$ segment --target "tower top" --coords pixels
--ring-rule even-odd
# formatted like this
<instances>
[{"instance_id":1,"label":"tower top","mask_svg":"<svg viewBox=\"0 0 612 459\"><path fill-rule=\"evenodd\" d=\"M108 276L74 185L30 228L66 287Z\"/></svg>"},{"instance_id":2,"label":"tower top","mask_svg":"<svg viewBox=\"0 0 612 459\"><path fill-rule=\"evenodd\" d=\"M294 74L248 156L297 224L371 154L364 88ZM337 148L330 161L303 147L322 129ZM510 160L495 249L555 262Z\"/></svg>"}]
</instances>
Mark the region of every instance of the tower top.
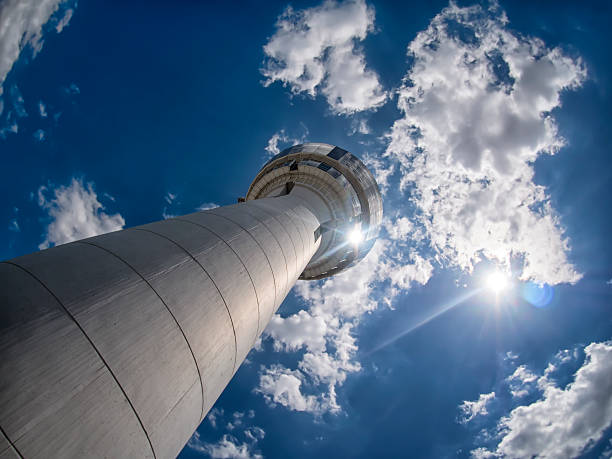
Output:
<instances>
[{"instance_id":1,"label":"tower top","mask_svg":"<svg viewBox=\"0 0 612 459\"><path fill-rule=\"evenodd\" d=\"M382 200L378 186L373 176L360 159L344 149L324 143L307 143L294 146L284 150L269 160L261 169L250 186L245 200L249 200L290 194L302 196L312 211L319 219L321 225L318 231L322 239L319 249L301 275L301 279L320 279L334 275L352 266L364 258L374 245L382 219Z\"/></svg>"}]
</instances>

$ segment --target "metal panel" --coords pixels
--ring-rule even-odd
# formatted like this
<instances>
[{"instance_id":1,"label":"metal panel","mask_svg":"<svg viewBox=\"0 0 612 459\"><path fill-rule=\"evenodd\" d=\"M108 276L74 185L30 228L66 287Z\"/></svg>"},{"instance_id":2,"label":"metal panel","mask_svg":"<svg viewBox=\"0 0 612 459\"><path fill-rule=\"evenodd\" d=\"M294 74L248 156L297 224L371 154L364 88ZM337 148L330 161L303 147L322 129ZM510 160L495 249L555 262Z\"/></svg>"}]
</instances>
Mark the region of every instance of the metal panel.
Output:
<instances>
[{"instance_id":1,"label":"metal panel","mask_svg":"<svg viewBox=\"0 0 612 459\"><path fill-rule=\"evenodd\" d=\"M33 458L66 457L96 457L105 454L109 457L152 457L151 447L134 411L107 367L75 322L41 283L20 268L9 263L0 263L0 384L0 424L24 457Z\"/></svg>"},{"instance_id":2,"label":"metal panel","mask_svg":"<svg viewBox=\"0 0 612 459\"><path fill-rule=\"evenodd\" d=\"M184 397L193 397L200 389L198 380L184 368L193 368L193 362L185 340L169 311L148 284L125 263L103 249L84 243L76 242L18 258L14 261L32 272L62 303L80 325L116 377L137 413L158 457L168 457L175 453L174 439L183 428L172 410Z\"/></svg>"},{"instance_id":3,"label":"metal panel","mask_svg":"<svg viewBox=\"0 0 612 459\"><path fill-rule=\"evenodd\" d=\"M257 300L254 289L244 266L235 253L220 239L208 230L194 223L182 220L171 219L144 225L141 228L150 230L166 237L175 242L189 252L206 271L219 291L229 311L234 329L236 340L236 370L250 350L257 337L258 319L258 311Z\"/></svg>"}]
</instances>

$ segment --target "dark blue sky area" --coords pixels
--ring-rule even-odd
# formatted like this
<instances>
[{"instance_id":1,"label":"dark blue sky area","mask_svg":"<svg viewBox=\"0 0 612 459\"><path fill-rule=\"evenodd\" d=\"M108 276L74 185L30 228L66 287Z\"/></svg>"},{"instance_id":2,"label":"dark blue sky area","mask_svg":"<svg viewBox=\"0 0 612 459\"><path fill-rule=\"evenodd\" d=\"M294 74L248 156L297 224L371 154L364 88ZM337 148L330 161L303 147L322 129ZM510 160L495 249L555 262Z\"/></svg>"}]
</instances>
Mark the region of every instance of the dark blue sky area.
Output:
<instances>
[{"instance_id":1,"label":"dark blue sky area","mask_svg":"<svg viewBox=\"0 0 612 459\"><path fill-rule=\"evenodd\" d=\"M357 46L384 91L390 91L389 100L378 108L338 115L322 95L293 94L278 81L264 87L265 46L277 31L275 24L288 2L104 2L79 2L68 26L59 34L46 32L43 50L34 58L25 50L4 82L4 124L11 105L10 87L19 87L28 116L19 119L19 133L1 136L0 205L0 258L7 259L37 250L53 217L37 201L41 185L51 199L53 190L76 178L92 185L106 214L121 214L127 227L161 219L164 213L176 215L191 212L204 203L234 204L267 158L265 148L273 134L285 132L284 148L294 139L327 142L349 150L359 156L384 160L384 167L393 170L384 200L386 217L416 218L415 190L399 188L406 171L386 153L393 123L405 115L397 106L397 90L415 62L405 49L446 6L447 2L366 2L375 11L375 26ZM561 103L551 111L565 144L555 155L540 155L534 165L534 183L544 186L568 244L567 259L584 276L575 284L564 282L550 286L550 300L541 308L528 303L522 294L527 284L516 280L514 288L497 296L482 288L481 280L496 264L483 255L472 272L459 267L430 245L418 252L434 267L428 281L397 290L390 309L385 303L392 280L376 279L368 296L379 306L350 321L357 348L351 355L362 369L346 372L346 379L335 386L339 412L300 412L270 401L256 390L263 370L279 364L296 372L307 350L275 352L271 336L265 336L260 351L253 351L216 404L217 426L205 419L199 430L199 448L186 447L179 457L217 457L214 448L226 436L250 454L273 458L348 457L409 457L432 458L468 457L478 446L494 450L499 441L498 421L520 405L528 406L546 399L532 380L524 399L511 396L509 378L520 364L542 377L549 363L557 361L556 380L561 389L568 389L576 371L588 362L584 347L612 339L612 204L611 117L610 6L608 2L500 2L515 36L538 36L549 50L557 46L570 59L582 59L588 75L579 88L561 91ZM495 391L495 399L470 421L462 423L461 403ZM610 453L610 425L580 455L594 459ZM293 291L278 312L284 317L318 306ZM393 261L404 264L415 250L412 236L398 245ZM321 2L290 2L294 12L321 6ZM313 395L324 386L304 379L301 388ZM475 289L480 292L437 316L438 312ZM246 434L248 426L261 428L266 434L253 440ZM369 133L354 133L356 122L367 121ZM566 349L577 354L561 363L556 353ZM235 413L245 413L239 426L227 428ZM44 102L48 117L39 116L38 101ZM39 128L46 132L42 142L33 136ZM529 255L512 253L513 261ZM335 352L332 340L326 351Z\"/></svg>"}]
</instances>

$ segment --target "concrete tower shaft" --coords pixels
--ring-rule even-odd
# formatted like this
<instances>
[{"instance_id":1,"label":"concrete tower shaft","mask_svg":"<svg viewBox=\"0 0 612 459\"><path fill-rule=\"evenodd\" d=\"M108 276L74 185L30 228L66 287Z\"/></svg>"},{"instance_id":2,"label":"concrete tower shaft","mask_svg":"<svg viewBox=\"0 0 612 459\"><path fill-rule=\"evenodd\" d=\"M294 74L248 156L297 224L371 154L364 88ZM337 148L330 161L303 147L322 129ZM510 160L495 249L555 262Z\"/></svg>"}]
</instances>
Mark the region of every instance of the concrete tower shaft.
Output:
<instances>
[{"instance_id":1,"label":"concrete tower shaft","mask_svg":"<svg viewBox=\"0 0 612 459\"><path fill-rule=\"evenodd\" d=\"M337 232L322 227L329 214L327 192L296 181L289 193L275 193L256 199L249 193L247 202L200 212L70 243L0 263L0 459L11 457L45 458L54 457L174 457L189 439L238 368L297 279L302 276L321 250L325 234Z\"/></svg>"}]
</instances>

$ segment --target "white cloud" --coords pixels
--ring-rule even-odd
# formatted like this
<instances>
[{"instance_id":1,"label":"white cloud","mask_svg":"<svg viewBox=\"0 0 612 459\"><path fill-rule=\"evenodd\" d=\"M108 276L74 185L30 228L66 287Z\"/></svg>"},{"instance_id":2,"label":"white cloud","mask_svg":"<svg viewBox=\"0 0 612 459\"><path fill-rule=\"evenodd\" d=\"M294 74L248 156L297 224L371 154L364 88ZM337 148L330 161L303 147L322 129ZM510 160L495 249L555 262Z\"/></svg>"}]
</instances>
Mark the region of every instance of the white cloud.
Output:
<instances>
[{"instance_id":1,"label":"white cloud","mask_svg":"<svg viewBox=\"0 0 612 459\"><path fill-rule=\"evenodd\" d=\"M214 408L209 411L209 412L206 418L210 423L213 428L217 428L217 420L224 415L224 410L221 408Z\"/></svg>"},{"instance_id":2,"label":"white cloud","mask_svg":"<svg viewBox=\"0 0 612 459\"><path fill-rule=\"evenodd\" d=\"M521 365L516 368L513 374L509 376L506 380L509 384L511 393L513 397L518 398L528 395L533 385L538 379L537 375L530 370L525 365Z\"/></svg>"},{"instance_id":3,"label":"white cloud","mask_svg":"<svg viewBox=\"0 0 612 459\"><path fill-rule=\"evenodd\" d=\"M10 220L9 224L8 229L13 232L20 232L20 230L21 230L18 222L16 218L15 218L11 220Z\"/></svg>"},{"instance_id":4,"label":"white cloud","mask_svg":"<svg viewBox=\"0 0 612 459\"><path fill-rule=\"evenodd\" d=\"M354 118L351 123L351 131L348 132L349 135L353 135L357 134L367 135L371 133L371 130L367 123L366 119L358 119Z\"/></svg>"},{"instance_id":5,"label":"white cloud","mask_svg":"<svg viewBox=\"0 0 612 459\"><path fill-rule=\"evenodd\" d=\"M69 9L66 9L63 16L58 22L56 26L56 31L57 33L61 33L64 28L68 25L75 11L71 8L67 8Z\"/></svg>"},{"instance_id":6,"label":"white cloud","mask_svg":"<svg viewBox=\"0 0 612 459\"><path fill-rule=\"evenodd\" d=\"M2 95L2 86L8 74L24 48L30 47L35 55L43 48L43 27L65 1L61 0L4 0L0 5L0 95ZM67 10L60 23L64 23L67 14ZM56 29L60 33L67 21L61 27Z\"/></svg>"},{"instance_id":7,"label":"white cloud","mask_svg":"<svg viewBox=\"0 0 612 459\"><path fill-rule=\"evenodd\" d=\"M279 142L288 142L289 140L285 133L283 129L273 135L268 141L268 143L265 149L269 157L277 155L282 150L278 147Z\"/></svg>"},{"instance_id":8,"label":"white cloud","mask_svg":"<svg viewBox=\"0 0 612 459\"><path fill-rule=\"evenodd\" d=\"M266 328L266 333L273 338L275 350L296 350L304 346L310 350L321 351L325 350L326 341L325 336L327 332L327 326L324 319L319 316L313 316L307 311L302 310L284 319L276 313L272 318Z\"/></svg>"},{"instance_id":9,"label":"white cloud","mask_svg":"<svg viewBox=\"0 0 612 459\"><path fill-rule=\"evenodd\" d=\"M207 202L209 203L204 203L197 207L196 211L202 211L209 210L214 208L219 207L219 205L215 203Z\"/></svg>"},{"instance_id":10,"label":"white cloud","mask_svg":"<svg viewBox=\"0 0 612 459\"><path fill-rule=\"evenodd\" d=\"M253 451L254 446L258 439L249 431L250 434L249 438L254 438L254 441L241 443L237 439L230 435L224 435L217 443L209 443L202 441L198 432L196 431L187 444L188 447L195 451L207 454L213 459L262 459L263 456ZM263 430L257 427L263 435Z\"/></svg>"},{"instance_id":11,"label":"white cloud","mask_svg":"<svg viewBox=\"0 0 612 459\"><path fill-rule=\"evenodd\" d=\"M46 135L45 131L42 129L37 129L33 134L34 139L40 142L41 142L45 139Z\"/></svg>"},{"instance_id":12,"label":"white cloud","mask_svg":"<svg viewBox=\"0 0 612 459\"><path fill-rule=\"evenodd\" d=\"M303 375L298 371L293 371L278 365L274 365L264 369L260 375L260 380L256 392L262 394L266 400L273 406L279 404L295 411L300 411L319 412L318 401L314 395L304 396L300 389L302 382Z\"/></svg>"},{"instance_id":13,"label":"white cloud","mask_svg":"<svg viewBox=\"0 0 612 459\"><path fill-rule=\"evenodd\" d=\"M41 101L39 101L38 105L40 117L46 118L48 115L46 109L46 105Z\"/></svg>"},{"instance_id":14,"label":"white cloud","mask_svg":"<svg viewBox=\"0 0 612 459\"><path fill-rule=\"evenodd\" d=\"M244 430L236 430L246 422L254 418L255 414L254 410L249 410L247 413L238 411L228 417L232 420L226 424L226 429L232 431L232 435L224 435L216 442L204 442L197 430L192 436L187 445L191 449L208 455L212 458L234 458L239 459L258 458L262 458L261 454L255 451L258 441L262 440L265 436L265 431L261 428L257 426L249 426L244 428ZM206 417L214 428L215 428L223 422L224 412L223 408L213 408ZM239 441L240 436L244 436L244 441Z\"/></svg>"},{"instance_id":15,"label":"white cloud","mask_svg":"<svg viewBox=\"0 0 612 459\"><path fill-rule=\"evenodd\" d=\"M569 244L544 188L534 183L533 163L541 154L553 154L564 144L551 113L560 103L560 92L578 87L587 75L581 60L568 58L558 49L548 49L540 39L519 36L508 29L506 15L494 4L488 11L479 6L460 8L452 3L433 19L427 29L419 33L408 48L415 62L398 94L398 106L405 116L395 122L391 130L386 155L400 165L402 190L410 190L412 203L417 207L416 219L426 232L431 247L448 265L471 271L476 263L484 257L509 268L511 262L520 264L519 278L552 284L578 281L581 276L568 259Z\"/></svg>"},{"instance_id":16,"label":"white cloud","mask_svg":"<svg viewBox=\"0 0 612 459\"><path fill-rule=\"evenodd\" d=\"M495 399L495 391L487 394L480 394L479 399L475 401L464 401L459 407L461 414L460 422L464 424L473 420L477 416L483 416L488 414L487 408L487 404L491 401Z\"/></svg>"},{"instance_id":17,"label":"white cloud","mask_svg":"<svg viewBox=\"0 0 612 459\"><path fill-rule=\"evenodd\" d=\"M285 318L275 315L264 332L265 337L272 338L274 349L278 351L296 351L302 349L306 351L300 358L295 369L290 369L278 364L262 368L257 392L261 393L269 403L297 411L307 411L317 416L326 413L338 413L342 409L337 399L337 388L345 382L347 375L361 370L361 365L355 358L358 348L354 334L355 327L366 313L371 312L382 304L390 305L394 296L414 283L427 283L432 270L428 262L417 256L403 261L399 248L390 241L379 240L368 255L358 264L348 271L318 282L299 281L296 286L296 293L308 304L308 310L300 311Z\"/></svg>"},{"instance_id":18,"label":"white cloud","mask_svg":"<svg viewBox=\"0 0 612 459\"><path fill-rule=\"evenodd\" d=\"M374 29L374 11L372 7L368 7L363 0L355 0L338 3L332 0L327 0L322 5L296 12L289 6L278 19L276 32L264 47L264 51L267 57L262 73L267 78L265 82L266 87L277 80L290 87L293 93L305 92L313 96L323 94L333 111L337 113L348 114L381 106L388 99L374 72L366 68L363 52L356 46Z\"/></svg>"},{"instance_id":19,"label":"white cloud","mask_svg":"<svg viewBox=\"0 0 612 459\"><path fill-rule=\"evenodd\" d=\"M47 187L41 186L38 191L38 204L47 211L52 220L47 228L45 240L39 246L40 250L52 246L121 229L126 223L120 214L109 215L103 212L104 208L99 201L91 183L84 185L82 180L74 178L68 186L60 186L52 190L52 197L48 197L49 191Z\"/></svg>"},{"instance_id":20,"label":"white cloud","mask_svg":"<svg viewBox=\"0 0 612 459\"><path fill-rule=\"evenodd\" d=\"M538 384L542 391L542 397L533 403L515 408L498 422L498 443L493 449L479 448L472 452L475 457L528 457L551 458L570 458L578 456L600 439L605 431L612 423L612 341L597 343L592 343L584 348L586 358L581 368L576 372L574 380L563 389L559 388L546 374L539 378Z\"/></svg>"},{"instance_id":21,"label":"white cloud","mask_svg":"<svg viewBox=\"0 0 612 459\"><path fill-rule=\"evenodd\" d=\"M172 204L175 199L176 199L177 195L170 192L167 192L167 193L164 198L164 199L168 204Z\"/></svg>"},{"instance_id":22,"label":"white cloud","mask_svg":"<svg viewBox=\"0 0 612 459\"><path fill-rule=\"evenodd\" d=\"M309 133L308 128L302 123L300 123L303 131L302 136L293 136L286 133L285 129L282 129L271 136L265 149L267 153L266 160L281 152L283 149L297 144L301 144L305 142ZM278 145L282 143L282 147Z\"/></svg>"}]
</instances>

